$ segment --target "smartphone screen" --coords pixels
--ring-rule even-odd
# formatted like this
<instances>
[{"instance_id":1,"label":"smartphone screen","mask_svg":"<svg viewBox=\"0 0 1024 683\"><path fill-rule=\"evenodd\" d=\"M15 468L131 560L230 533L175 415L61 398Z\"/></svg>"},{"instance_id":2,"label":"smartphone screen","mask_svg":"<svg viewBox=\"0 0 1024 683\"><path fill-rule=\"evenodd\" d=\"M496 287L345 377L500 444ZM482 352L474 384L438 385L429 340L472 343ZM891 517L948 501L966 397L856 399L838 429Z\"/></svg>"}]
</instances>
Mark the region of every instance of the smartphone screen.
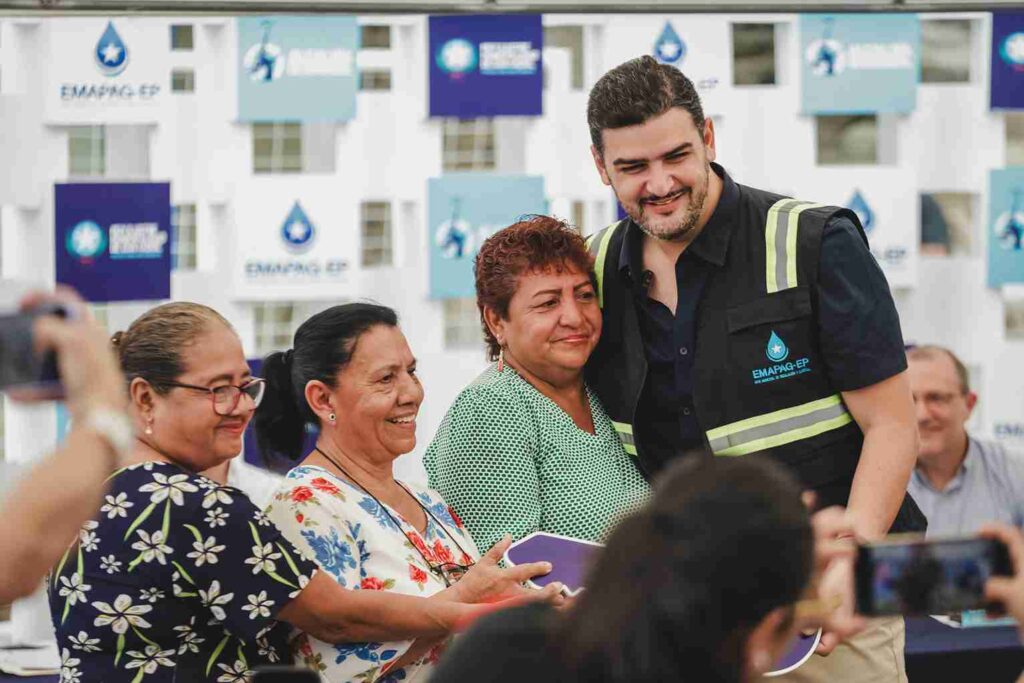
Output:
<instances>
[{"instance_id":1,"label":"smartphone screen","mask_svg":"<svg viewBox=\"0 0 1024 683\"><path fill-rule=\"evenodd\" d=\"M953 614L968 610L985 608L984 585L990 576L1010 573L1010 565L1006 547L994 539L971 538L902 541L892 540L861 546L856 563L856 577L858 612L869 616L900 615Z\"/></svg>"},{"instance_id":2,"label":"smartphone screen","mask_svg":"<svg viewBox=\"0 0 1024 683\"><path fill-rule=\"evenodd\" d=\"M64 308L47 307L33 312L10 314L0 316L0 390L15 392L27 397L28 395L56 397L61 393L56 357L54 353L38 354L34 351L32 330L35 319L41 314L65 316Z\"/></svg>"}]
</instances>

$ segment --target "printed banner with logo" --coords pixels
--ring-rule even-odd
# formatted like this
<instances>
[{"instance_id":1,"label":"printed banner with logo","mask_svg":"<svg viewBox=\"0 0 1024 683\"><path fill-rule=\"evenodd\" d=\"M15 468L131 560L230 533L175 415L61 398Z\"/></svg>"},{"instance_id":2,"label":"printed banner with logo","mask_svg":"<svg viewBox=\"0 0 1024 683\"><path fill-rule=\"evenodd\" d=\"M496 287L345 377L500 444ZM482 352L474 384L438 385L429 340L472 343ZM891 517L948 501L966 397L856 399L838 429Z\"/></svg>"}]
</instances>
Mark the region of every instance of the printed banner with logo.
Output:
<instances>
[{"instance_id":1,"label":"printed banner with logo","mask_svg":"<svg viewBox=\"0 0 1024 683\"><path fill-rule=\"evenodd\" d=\"M990 287L999 287L1008 283L1024 283L1024 166L989 171L988 250L988 283Z\"/></svg>"},{"instance_id":2,"label":"printed banner with logo","mask_svg":"<svg viewBox=\"0 0 1024 683\"><path fill-rule=\"evenodd\" d=\"M170 77L170 22L152 18L62 18L45 21L48 60L43 67L45 75L45 121L52 123L146 123L156 121L168 102Z\"/></svg>"},{"instance_id":3,"label":"printed banner with logo","mask_svg":"<svg viewBox=\"0 0 1024 683\"><path fill-rule=\"evenodd\" d=\"M693 82L701 98L705 115L718 117L729 108L726 99L732 90L732 67L730 51L721 48L731 43L730 24L725 16L681 15L620 15L606 26L604 61L611 68L643 54L654 56L659 62L677 67Z\"/></svg>"},{"instance_id":4,"label":"printed banner with logo","mask_svg":"<svg viewBox=\"0 0 1024 683\"><path fill-rule=\"evenodd\" d=\"M917 262L919 250L919 210L915 177L903 169L870 168L819 169L803 180L797 190L799 199L849 208L858 216L867 236L870 249L892 288L914 287L917 282Z\"/></svg>"},{"instance_id":5,"label":"printed banner with logo","mask_svg":"<svg viewBox=\"0 0 1024 683\"><path fill-rule=\"evenodd\" d=\"M862 14L820 15L806 14L800 16L802 71L802 109L804 114L885 113L909 113L915 108L917 85L919 81L921 32L919 17L911 14Z\"/></svg>"},{"instance_id":6,"label":"printed banner with logo","mask_svg":"<svg viewBox=\"0 0 1024 683\"><path fill-rule=\"evenodd\" d=\"M264 17L244 17L237 20L238 42L238 119L243 122L262 121L346 121L354 118L359 75L356 60L360 37L358 22L354 17L338 16L268 16Z\"/></svg>"},{"instance_id":7,"label":"printed banner with logo","mask_svg":"<svg viewBox=\"0 0 1024 683\"><path fill-rule=\"evenodd\" d=\"M429 21L429 88L430 116L468 118L498 116L542 116L543 71L542 66L543 29L541 15L454 15L450 16L430 16Z\"/></svg>"},{"instance_id":8,"label":"printed banner with logo","mask_svg":"<svg viewBox=\"0 0 1024 683\"><path fill-rule=\"evenodd\" d=\"M543 178L536 176L504 176L488 174L458 173L428 180L428 232L431 299L466 298L475 296L473 263L480 246L489 236L515 222L523 215L547 212Z\"/></svg>"},{"instance_id":9,"label":"printed banner with logo","mask_svg":"<svg viewBox=\"0 0 1024 683\"><path fill-rule=\"evenodd\" d=\"M993 12L991 55L990 105L992 109L1024 109L1024 13L1016 12Z\"/></svg>"},{"instance_id":10,"label":"printed banner with logo","mask_svg":"<svg viewBox=\"0 0 1024 683\"><path fill-rule=\"evenodd\" d=\"M353 271L358 257L358 233L351 218L346 217L338 197L337 180L327 177L305 176L301 178L255 178L239 185L234 206L235 296L240 299L256 300L315 300L344 298L352 284Z\"/></svg>"},{"instance_id":11,"label":"printed banner with logo","mask_svg":"<svg viewBox=\"0 0 1024 683\"><path fill-rule=\"evenodd\" d=\"M55 185L55 232L56 282L73 286L87 301L100 302L161 300L170 298L171 248L170 185L166 183L84 183Z\"/></svg>"}]
</instances>

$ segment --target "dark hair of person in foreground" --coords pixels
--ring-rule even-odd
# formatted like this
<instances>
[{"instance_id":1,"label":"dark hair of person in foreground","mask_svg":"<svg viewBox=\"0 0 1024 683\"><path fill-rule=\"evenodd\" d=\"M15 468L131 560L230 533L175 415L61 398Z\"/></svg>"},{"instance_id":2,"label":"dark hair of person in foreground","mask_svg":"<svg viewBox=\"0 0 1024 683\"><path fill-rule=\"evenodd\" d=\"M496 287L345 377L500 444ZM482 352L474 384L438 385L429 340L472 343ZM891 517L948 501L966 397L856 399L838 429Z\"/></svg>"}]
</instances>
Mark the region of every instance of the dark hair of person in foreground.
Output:
<instances>
[{"instance_id":1,"label":"dark hair of person in foreground","mask_svg":"<svg viewBox=\"0 0 1024 683\"><path fill-rule=\"evenodd\" d=\"M783 616L771 628L783 639L793 624L793 606L808 586L812 570L813 538L808 514L795 481L767 458L715 458L694 454L679 460L658 480L651 504L618 525L587 579L587 588L565 612L527 607L500 612L482 620L457 643L435 674L434 681L573 680L609 683L679 681L735 683L751 679L747 660L750 635L776 610Z\"/></svg>"}]
</instances>

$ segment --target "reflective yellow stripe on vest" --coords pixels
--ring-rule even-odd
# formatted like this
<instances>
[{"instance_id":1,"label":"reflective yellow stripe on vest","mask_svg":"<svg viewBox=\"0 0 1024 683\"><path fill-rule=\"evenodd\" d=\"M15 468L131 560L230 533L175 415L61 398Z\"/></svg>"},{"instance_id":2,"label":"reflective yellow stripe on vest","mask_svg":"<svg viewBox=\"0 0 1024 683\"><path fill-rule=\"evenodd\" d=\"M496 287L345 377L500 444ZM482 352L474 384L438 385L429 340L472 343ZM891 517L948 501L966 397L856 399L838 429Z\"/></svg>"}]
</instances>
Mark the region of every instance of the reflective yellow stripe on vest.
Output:
<instances>
[{"instance_id":1,"label":"reflective yellow stripe on vest","mask_svg":"<svg viewBox=\"0 0 1024 683\"><path fill-rule=\"evenodd\" d=\"M632 424L624 423L612 421L612 424L622 443L625 451L629 454L636 456L637 452L634 441Z\"/></svg>"},{"instance_id":2,"label":"reflective yellow stripe on vest","mask_svg":"<svg viewBox=\"0 0 1024 683\"><path fill-rule=\"evenodd\" d=\"M805 210L819 207L824 205L790 199L783 199L776 202L768 211L765 228L766 250L766 273L767 293L771 294L797 286L797 241L799 214Z\"/></svg>"},{"instance_id":3,"label":"reflective yellow stripe on vest","mask_svg":"<svg viewBox=\"0 0 1024 683\"><path fill-rule=\"evenodd\" d=\"M622 222L616 222L588 238L587 243L588 248L595 254L595 261L594 270L597 287L598 304L600 308L603 308L603 283L605 264L607 256L608 246L616 228Z\"/></svg>"},{"instance_id":4,"label":"reflective yellow stripe on vest","mask_svg":"<svg viewBox=\"0 0 1024 683\"><path fill-rule=\"evenodd\" d=\"M739 456L805 439L844 426L853 420L838 394L823 399L743 420L708 431L707 435L711 449L717 456Z\"/></svg>"}]
</instances>

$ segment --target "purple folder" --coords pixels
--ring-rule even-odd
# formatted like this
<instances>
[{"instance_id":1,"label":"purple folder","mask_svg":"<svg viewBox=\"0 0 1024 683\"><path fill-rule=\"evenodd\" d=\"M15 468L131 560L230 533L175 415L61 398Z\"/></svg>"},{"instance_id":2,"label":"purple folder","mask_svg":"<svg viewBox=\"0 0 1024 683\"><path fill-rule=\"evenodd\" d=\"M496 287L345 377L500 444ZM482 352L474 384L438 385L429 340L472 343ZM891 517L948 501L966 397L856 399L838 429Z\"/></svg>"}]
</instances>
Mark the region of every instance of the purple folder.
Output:
<instances>
[{"instance_id":1,"label":"purple folder","mask_svg":"<svg viewBox=\"0 0 1024 683\"><path fill-rule=\"evenodd\" d=\"M601 544L544 532L535 532L510 545L503 557L507 565L515 565L543 561L551 562L553 568L550 574L533 578L529 583L539 588L543 587L554 581L561 581L566 588L565 593L570 596L575 596L581 591L591 562L595 559ZM794 637L786 651L767 676L778 676L796 669L812 655L820 640L821 634L820 630L808 635L798 635Z\"/></svg>"},{"instance_id":2,"label":"purple folder","mask_svg":"<svg viewBox=\"0 0 1024 683\"><path fill-rule=\"evenodd\" d=\"M565 593L570 596L574 596L582 590L585 577L591 561L602 546L600 544L544 532L535 532L514 543L506 550L504 557L506 564L515 565L543 561L551 562L553 569L549 574L535 577L529 582L540 589L556 580L565 586Z\"/></svg>"}]
</instances>

